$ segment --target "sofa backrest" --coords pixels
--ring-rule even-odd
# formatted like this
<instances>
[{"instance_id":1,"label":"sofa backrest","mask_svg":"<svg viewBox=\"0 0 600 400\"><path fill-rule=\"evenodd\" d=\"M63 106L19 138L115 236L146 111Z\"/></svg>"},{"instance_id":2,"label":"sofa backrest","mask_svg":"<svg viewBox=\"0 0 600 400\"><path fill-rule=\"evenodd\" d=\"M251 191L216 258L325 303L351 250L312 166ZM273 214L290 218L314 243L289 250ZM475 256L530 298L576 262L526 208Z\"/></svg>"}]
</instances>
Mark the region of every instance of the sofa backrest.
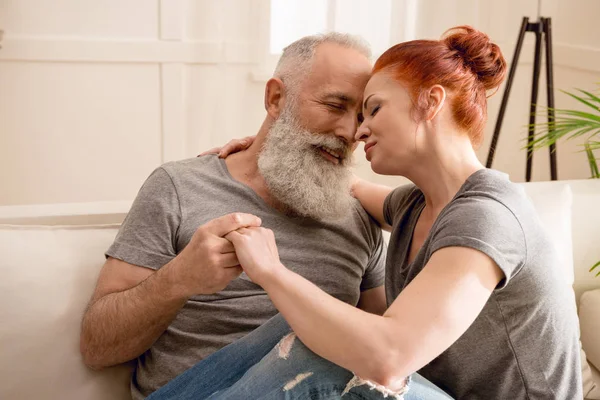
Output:
<instances>
[{"instance_id":1,"label":"sofa backrest","mask_svg":"<svg viewBox=\"0 0 600 400\"><path fill-rule=\"evenodd\" d=\"M569 185L572 199L570 225L573 267L573 287L578 300L583 292L591 289L600 288L600 277L596 278L593 273L589 272L590 267L600 260L600 179L588 179L586 180L578 180L547 182L535 182L522 184L528 194L535 194L538 198L534 203L539 213L542 206L546 211L546 220L557 229L567 229L565 224L560 221L560 216L552 217L550 208L545 206L545 202L560 203L556 200L543 200L544 196L557 196L562 185ZM560 232L555 231L556 238L561 237Z\"/></svg>"},{"instance_id":2,"label":"sofa backrest","mask_svg":"<svg viewBox=\"0 0 600 400\"><path fill-rule=\"evenodd\" d=\"M113 241L119 225L69 226L20 226L0 225L0 308L0 399L29 399L102 400L106 399L129 400L130 367L122 366L95 372L84 366L79 350L79 336L82 317L95 286L97 278L104 261L103 253Z\"/></svg>"}]
</instances>

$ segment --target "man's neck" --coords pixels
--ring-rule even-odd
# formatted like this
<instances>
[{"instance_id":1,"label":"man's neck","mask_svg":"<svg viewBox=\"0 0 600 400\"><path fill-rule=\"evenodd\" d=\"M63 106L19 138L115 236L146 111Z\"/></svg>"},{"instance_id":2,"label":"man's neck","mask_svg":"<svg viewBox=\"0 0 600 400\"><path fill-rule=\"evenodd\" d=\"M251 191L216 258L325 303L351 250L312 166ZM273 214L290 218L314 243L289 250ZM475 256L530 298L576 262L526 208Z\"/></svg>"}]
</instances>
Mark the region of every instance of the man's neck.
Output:
<instances>
[{"instance_id":1,"label":"man's neck","mask_svg":"<svg viewBox=\"0 0 600 400\"><path fill-rule=\"evenodd\" d=\"M253 144L247 149L228 156L225 160L226 165L230 173L233 178L249 187L253 190L268 204L277 208L277 202L272 196L269 191L264 178L258 168L258 159L260 151L266 139L266 134L260 131Z\"/></svg>"}]
</instances>

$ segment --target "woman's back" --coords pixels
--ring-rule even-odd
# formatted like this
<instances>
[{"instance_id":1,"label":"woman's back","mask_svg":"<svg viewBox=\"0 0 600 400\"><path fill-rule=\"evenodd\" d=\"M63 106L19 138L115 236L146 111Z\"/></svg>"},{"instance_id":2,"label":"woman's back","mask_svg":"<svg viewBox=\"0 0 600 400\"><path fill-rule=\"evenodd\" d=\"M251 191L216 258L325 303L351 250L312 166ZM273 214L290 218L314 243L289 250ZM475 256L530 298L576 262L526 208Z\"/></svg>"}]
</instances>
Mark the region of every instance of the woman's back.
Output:
<instances>
[{"instance_id":1,"label":"woman's back","mask_svg":"<svg viewBox=\"0 0 600 400\"><path fill-rule=\"evenodd\" d=\"M510 182L505 174L483 168L471 175L451 202L442 210L417 256L411 264L406 263L414 228L425 202L422 192L413 185L397 188L386 200L384 210L387 222L393 225L386 268L386 290L389 305L424 267L433 252L445 247L459 246L477 249L492 258L507 277L498 286L473 324L452 346L418 372L456 398L481 399L501 398L505 399L577 399L581 398L581 386L577 320L574 298L571 289L562 281L559 259L551 242L542 228L535 211L520 187Z\"/></svg>"}]
</instances>

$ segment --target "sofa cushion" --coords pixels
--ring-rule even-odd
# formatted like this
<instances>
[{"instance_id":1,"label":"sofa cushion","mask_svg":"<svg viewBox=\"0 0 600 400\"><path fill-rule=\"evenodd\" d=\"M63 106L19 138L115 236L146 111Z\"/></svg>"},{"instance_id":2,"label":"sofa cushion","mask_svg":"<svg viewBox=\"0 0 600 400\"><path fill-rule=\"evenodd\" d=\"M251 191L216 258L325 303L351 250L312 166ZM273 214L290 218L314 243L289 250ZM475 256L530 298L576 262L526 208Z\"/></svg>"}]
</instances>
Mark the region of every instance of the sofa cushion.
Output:
<instances>
[{"instance_id":1,"label":"sofa cushion","mask_svg":"<svg viewBox=\"0 0 600 400\"><path fill-rule=\"evenodd\" d=\"M581 331L581 340L589 362L594 365L597 369L600 369L600 289L588 291L583 293L580 299L579 310L579 315Z\"/></svg>"},{"instance_id":2,"label":"sofa cushion","mask_svg":"<svg viewBox=\"0 0 600 400\"><path fill-rule=\"evenodd\" d=\"M100 270L104 262L104 252L113 241L118 229L118 225L53 227L0 225L0 276L0 307L1 311L0 340L2 347L0 354L0 399L56 399L73 400L130 399L129 384L131 369L124 366L96 372L89 369L83 364L79 351L80 324L83 313L93 291Z\"/></svg>"},{"instance_id":3,"label":"sofa cushion","mask_svg":"<svg viewBox=\"0 0 600 400\"><path fill-rule=\"evenodd\" d=\"M590 364L591 374L591 379L592 379L594 383L594 387L584 396L585 400L600 400L600 371Z\"/></svg>"},{"instance_id":4,"label":"sofa cushion","mask_svg":"<svg viewBox=\"0 0 600 400\"><path fill-rule=\"evenodd\" d=\"M596 391L600 390L594 379L592 372L592 368L586 360L586 356L585 351L581 348L582 372L583 394L585 399L590 399L592 394Z\"/></svg>"},{"instance_id":5,"label":"sofa cushion","mask_svg":"<svg viewBox=\"0 0 600 400\"><path fill-rule=\"evenodd\" d=\"M550 184L545 182L541 183L535 183L521 184L524 188L527 195L533 204L540 221L556 248L558 257L561 265L565 282L569 285L573 285L574 281L573 253L571 220L572 216L572 194L570 186L565 183L553 182Z\"/></svg>"}]
</instances>

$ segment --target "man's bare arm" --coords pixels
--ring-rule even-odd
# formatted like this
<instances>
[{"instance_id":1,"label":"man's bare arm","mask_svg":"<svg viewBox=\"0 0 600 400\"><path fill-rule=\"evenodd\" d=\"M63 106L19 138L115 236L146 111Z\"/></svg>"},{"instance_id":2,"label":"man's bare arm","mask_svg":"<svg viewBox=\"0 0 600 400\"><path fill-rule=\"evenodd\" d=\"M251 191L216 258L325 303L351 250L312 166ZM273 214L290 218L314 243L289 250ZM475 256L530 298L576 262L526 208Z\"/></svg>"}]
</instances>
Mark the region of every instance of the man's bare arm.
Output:
<instances>
[{"instance_id":1,"label":"man's bare arm","mask_svg":"<svg viewBox=\"0 0 600 400\"><path fill-rule=\"evenodd\" d=\"M101 272L96 290L83 319L80 346L84 361L90 368L97 369L122 363L137 357L147 350L166 329L186 302L187 298L176 291L171 274L172 268L169 264L157 271L129 264L111 257L105 264ZM175 258L170 264L177 262Z\"/></svg>"},{"instance_id":2,"label":"man's bare arm","mask_svg":"<svg viewBox=\"0 0 600 400\"><path fill-rule=\"evenodd\" d=\"M84 361L90 368L99 369L128 361L144 353L166 329L189 298L194 295L215 293L223 289L242 272L233 247L223 236L240 227L260 225L260 218L247 214L230 214L209 222L199 228L186 248L170 262L157 271L137 266L112 258L107 261L102 270L92 299L83 319L80 346Z\"/></svg>"}]
</instances>

